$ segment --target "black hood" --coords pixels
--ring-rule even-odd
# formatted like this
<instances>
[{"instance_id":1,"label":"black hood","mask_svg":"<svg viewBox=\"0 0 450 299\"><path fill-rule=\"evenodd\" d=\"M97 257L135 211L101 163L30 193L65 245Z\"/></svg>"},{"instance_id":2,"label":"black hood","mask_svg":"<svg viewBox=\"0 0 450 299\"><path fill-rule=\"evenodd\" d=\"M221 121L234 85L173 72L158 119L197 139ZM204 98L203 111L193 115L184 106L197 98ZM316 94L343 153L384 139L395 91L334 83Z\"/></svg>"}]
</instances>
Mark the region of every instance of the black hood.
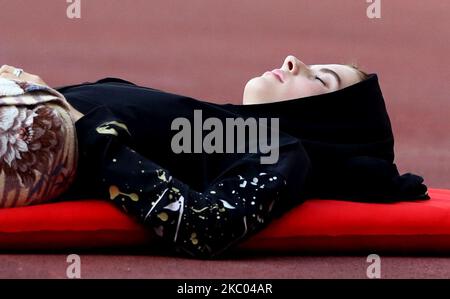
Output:
<instances>
[{"instance_id":1,"label":"black hood","mask_svg":"<svg viewBox=\"0 0 450 299\"><path fill-rule=\"evenodd\" d=\"M409 173L400 176L394 161L394 139L391 124L377 75L372 73L366 80L340 90L330 93L278 102L249 105L238 105L226 104L221 106L236 113L246 116L270 118L279 118L281 131L300 139L309 156L312 166L308 181L309 181L305 196L310 197L338 197L365 200L379 199L384 200L415 199L427 199L427 189L423 182L423 178Z\"/></svg>"}]
</instances>

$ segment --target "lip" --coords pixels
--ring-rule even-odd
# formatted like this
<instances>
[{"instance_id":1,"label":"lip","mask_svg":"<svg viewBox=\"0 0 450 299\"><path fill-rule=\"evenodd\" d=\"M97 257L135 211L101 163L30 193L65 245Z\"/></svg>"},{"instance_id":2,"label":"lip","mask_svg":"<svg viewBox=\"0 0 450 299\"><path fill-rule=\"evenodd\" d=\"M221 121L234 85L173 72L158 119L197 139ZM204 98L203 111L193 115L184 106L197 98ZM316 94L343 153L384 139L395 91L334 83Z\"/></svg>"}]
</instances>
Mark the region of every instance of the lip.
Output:
<instances>
[{"instance_id":1,"label":"lip","mask_svg":"<svg viewBox=\"0 0 450 299\"><path fill-rule=\"evenodd\" d=\"M275 69L270 72L275 75L279 80L282 83L284 83L284 75L282 71L278 69Z\"/></svg>"}]
</instances>

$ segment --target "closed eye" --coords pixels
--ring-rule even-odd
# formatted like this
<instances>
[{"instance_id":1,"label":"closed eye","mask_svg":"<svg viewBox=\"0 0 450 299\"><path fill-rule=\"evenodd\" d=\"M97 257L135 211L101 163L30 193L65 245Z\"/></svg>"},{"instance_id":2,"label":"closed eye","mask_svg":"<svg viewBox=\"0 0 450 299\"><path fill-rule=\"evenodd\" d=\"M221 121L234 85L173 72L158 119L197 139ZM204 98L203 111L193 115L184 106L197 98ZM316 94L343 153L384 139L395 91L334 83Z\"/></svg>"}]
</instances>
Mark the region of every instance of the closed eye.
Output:
<instances>
[{"instance_id":1,"label":"closed eye","mask_svg":"<svg viewBox=\"0 0 450 299\"><path fill-rule=\"evenodd\" d=\"M323 81L320 77L316 76L315 79L319 80L324 86L326 86L326 82L325 84L324 79Z\"/></svg>"}]
</instances>

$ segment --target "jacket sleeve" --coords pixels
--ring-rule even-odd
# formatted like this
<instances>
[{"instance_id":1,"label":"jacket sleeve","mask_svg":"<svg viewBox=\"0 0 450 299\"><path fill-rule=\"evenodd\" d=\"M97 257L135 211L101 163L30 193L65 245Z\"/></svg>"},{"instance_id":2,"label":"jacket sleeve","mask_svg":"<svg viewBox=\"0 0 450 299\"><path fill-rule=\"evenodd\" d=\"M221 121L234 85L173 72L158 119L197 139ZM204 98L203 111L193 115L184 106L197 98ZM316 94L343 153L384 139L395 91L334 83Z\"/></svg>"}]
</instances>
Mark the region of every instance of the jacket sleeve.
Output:
<instances>
[{"instance_id":1,"label":"jacket sleeve","mask_svg":"<svg viewBox=\"0 0 450 299\"><path fill-rule=\"evenodd\" d=\"M80 159L85 165L86 172L98 190L101 198L107 198L141 223L155 232L165 244L181 253L200 258L209 258L217 256L263 228L276 214L277 202L297 192L301 185L302 176L293 176L299 167L299 163L308 163L298 143L289 144L281 149L279 167L260 165L258 155L251 155L233 167L204 190L196 191L171 175L171 172L135 151L130 143L131 133L126 124L115 116L106 106L100 106L87 114L75 123L79 139Z\"/></svg>"}]
</instances>

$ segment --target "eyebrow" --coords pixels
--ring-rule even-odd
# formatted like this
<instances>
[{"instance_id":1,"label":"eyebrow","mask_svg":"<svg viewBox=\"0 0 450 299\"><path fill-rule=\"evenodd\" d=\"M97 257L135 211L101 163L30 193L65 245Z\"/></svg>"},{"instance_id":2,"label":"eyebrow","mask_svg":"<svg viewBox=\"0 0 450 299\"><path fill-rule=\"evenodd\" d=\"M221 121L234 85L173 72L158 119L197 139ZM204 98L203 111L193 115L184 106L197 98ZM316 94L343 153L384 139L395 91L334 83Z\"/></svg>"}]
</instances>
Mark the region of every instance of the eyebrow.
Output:
<instances>
[{"instance_id":1,"label":"eyebrow","mask_svg":"<svg viewBox=\"0 0 450 299\"><path fill-rule=\"evenodd\" d=\"M341 86L342 80L338 74L334 71L330 69L326 68L323 68L319 70L325 73L328 73L334 76L336 79L338 83L338 86Z\"/></svg>"}]
</instances>

